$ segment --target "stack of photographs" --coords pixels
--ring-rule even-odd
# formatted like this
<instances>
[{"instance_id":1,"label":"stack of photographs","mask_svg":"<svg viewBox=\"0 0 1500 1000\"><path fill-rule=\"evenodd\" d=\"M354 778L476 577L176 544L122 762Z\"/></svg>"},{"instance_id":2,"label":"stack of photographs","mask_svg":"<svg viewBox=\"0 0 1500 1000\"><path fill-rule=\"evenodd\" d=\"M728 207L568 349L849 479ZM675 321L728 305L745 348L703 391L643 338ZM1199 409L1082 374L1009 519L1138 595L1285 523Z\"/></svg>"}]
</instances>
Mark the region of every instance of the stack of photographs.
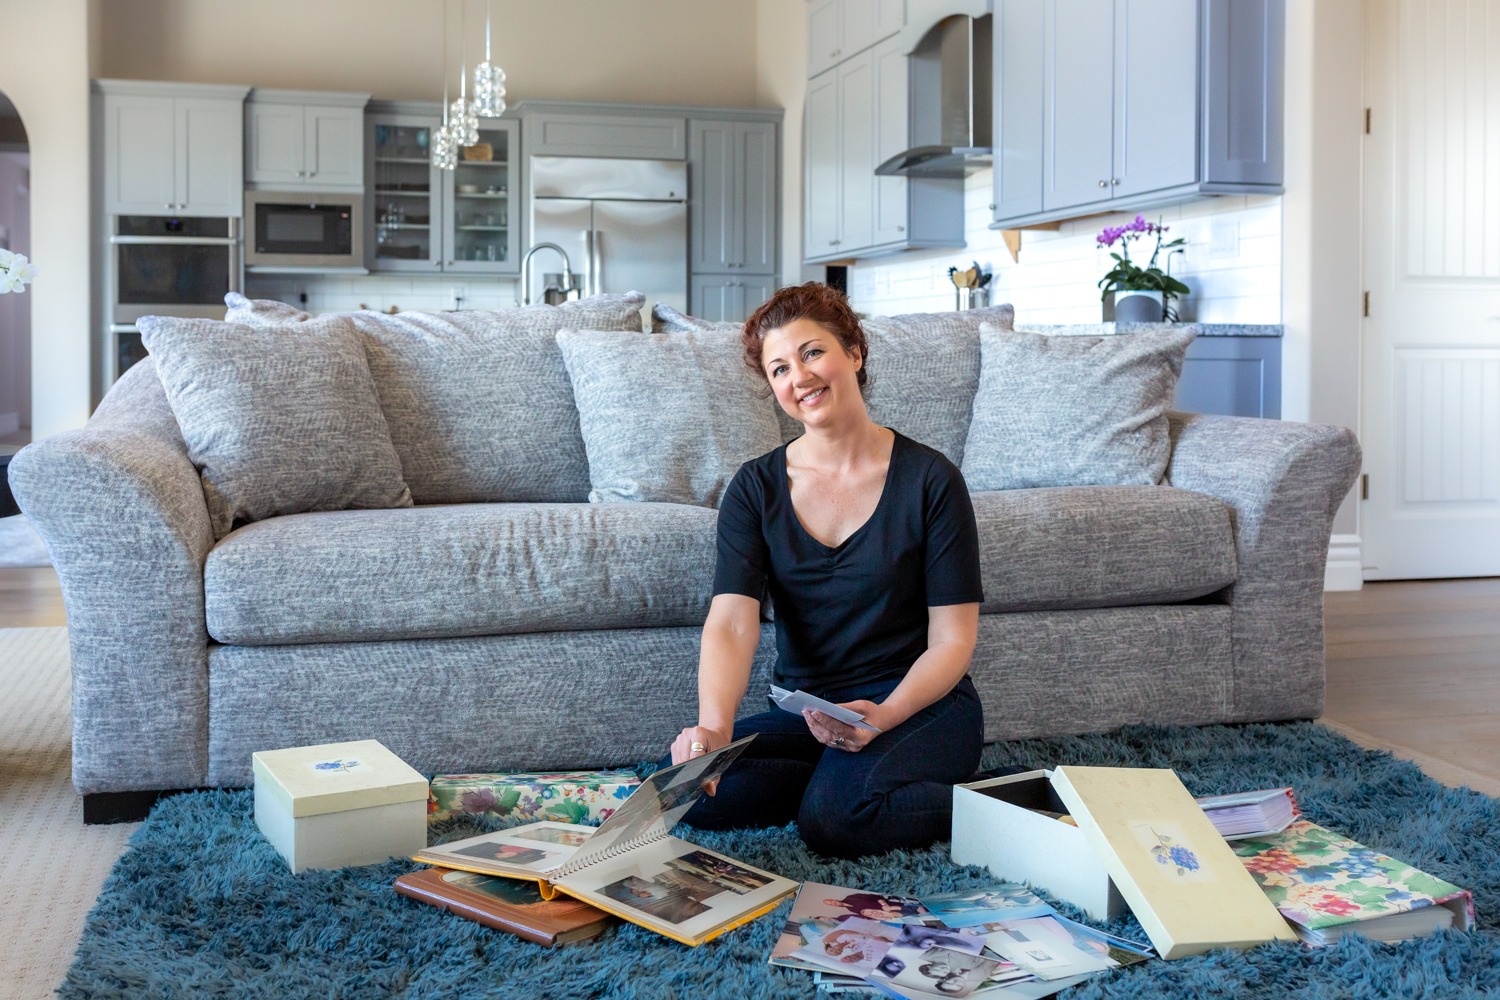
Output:
<instances>
[{"instance_id":1,"label":"stack of photographs","mask_svg":"<svg viewBox=\"0 0 1500 1000\"><path fill-rule=\"evenodd\" d=\"M1009 883L945 894L906 897L804 882L770 960L771 964L812 971L819 990L831 993L859 993L910 998L983 996L995 1000L1038 1000L1109 970L1151 958L1150 946L1113 936L1064 917L1020 884Z\"/></svg>"}]
</instances>

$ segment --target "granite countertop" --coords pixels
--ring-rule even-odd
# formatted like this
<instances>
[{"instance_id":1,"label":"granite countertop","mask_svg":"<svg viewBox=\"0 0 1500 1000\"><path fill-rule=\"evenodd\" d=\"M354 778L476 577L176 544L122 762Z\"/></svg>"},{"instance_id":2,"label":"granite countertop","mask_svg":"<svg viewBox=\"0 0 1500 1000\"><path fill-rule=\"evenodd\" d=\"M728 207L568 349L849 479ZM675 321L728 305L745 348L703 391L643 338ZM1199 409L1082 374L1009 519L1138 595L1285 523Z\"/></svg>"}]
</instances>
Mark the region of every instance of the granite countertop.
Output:
<instances>
[{"instance_id":1,"label":"granite countertop","mask_svg":"<svg viewBox=\"0 0 1500 1000\"><path fill-rule=\"evenodd\" d=\"M1049 335L1098 336L1137 332L1168 326L1191 328L1197 337L1282 337L1284 327L1280 324L1226 324L1204 323L1163 324L1102 322L1085 324L1018 324L1015 329Z\"/></svg>"}]
</instances>

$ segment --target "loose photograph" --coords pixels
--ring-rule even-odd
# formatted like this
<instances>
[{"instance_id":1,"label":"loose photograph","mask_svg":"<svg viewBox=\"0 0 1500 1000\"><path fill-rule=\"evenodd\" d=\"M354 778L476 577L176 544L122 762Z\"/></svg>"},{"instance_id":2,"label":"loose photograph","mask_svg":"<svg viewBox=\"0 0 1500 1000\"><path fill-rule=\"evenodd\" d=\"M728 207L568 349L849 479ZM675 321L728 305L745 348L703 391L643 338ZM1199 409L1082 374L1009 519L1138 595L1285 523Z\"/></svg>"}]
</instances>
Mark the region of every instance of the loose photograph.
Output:
<instances>
[{"instance_id":1,"label":"loose photograph","mask_svg":"<svg viewBox=\"0 0 1500 1000\"><path fill-rule=\"evenodd\" d=\"M892 948L901 931L900 927L858 917L845 917L835 927L819 936L809 925L803 925L802 932L810 937L806 944L793 953L794 957L810 963L817 967L848 974L868 976Z\"/></svg>"}]
</instances>

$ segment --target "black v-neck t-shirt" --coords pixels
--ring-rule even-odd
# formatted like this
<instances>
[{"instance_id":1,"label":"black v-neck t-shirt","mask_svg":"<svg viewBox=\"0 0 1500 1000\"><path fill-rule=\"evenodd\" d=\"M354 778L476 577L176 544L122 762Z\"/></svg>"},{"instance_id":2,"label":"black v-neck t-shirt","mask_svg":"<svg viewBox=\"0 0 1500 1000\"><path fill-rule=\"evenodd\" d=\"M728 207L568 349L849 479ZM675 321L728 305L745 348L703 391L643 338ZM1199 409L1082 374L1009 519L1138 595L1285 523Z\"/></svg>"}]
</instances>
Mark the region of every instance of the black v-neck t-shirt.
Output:
<instances>
[{"instance_id":1,"label":"black v-neck t-shirt","mask_svg":"<svg viewBox=\"0 0 1500 1000\"><path fill-rule=\"evenodd\" d=\"M817 692L902 677L927 647L928 607L983 602L977 529L969 494L961 473L942 453L896 433L883 491L871 518L837 547L826 546L806 532L792 507L784 445L743 465L729 485L719 509L714 594L732 593L760 600L768 591L773 603L778 658L775 673L778 684Z\"/></svg>"}]
</instances>

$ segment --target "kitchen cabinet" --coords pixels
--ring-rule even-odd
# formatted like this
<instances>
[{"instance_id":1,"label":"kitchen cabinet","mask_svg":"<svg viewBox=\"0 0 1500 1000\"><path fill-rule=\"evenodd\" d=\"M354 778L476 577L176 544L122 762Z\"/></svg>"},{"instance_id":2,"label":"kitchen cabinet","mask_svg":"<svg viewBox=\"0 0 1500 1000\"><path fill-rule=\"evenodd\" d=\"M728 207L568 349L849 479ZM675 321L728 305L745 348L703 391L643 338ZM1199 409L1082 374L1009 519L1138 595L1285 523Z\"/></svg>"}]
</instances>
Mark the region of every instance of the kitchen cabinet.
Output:
<instances>
[{"instance_id":1,"label":"kitchen cabinet","mask_svg":"<svg viewBox=\"0 0 1500 1000\"><path fill-rule=\"evenodd\" d=\"M995 157L992 228L1009 228L1103 212L1139 210L1207 193L1281 193L1281 94L1284 0L1044 0L1008 0L998 6L993 22L996 63L994 106Z\"/></svg>"},{"instance_id":2,"label":"kitchen cabinet","mask_svg":"<svg viewBox=\"0 0 1500 1000\"><path fill-rule=\"evenodd\" d=\"M963 179L875 177L874 170L881 162L907 148L909 142L908 61L899 48L899 39L892 36L808 82L804 119L805 263L814 263L891 253L912 248L964 247Z\"/></svg>"},{"instance_id":3,"label":"kitchen cabinet","mask_svg":"<svg viewBox=\"0 0 1500 1000\"><path fill-rule=\"evenodd\" d=\"M690 284L690 311L693 316L710 321L743 322L753 310L769 299L776 287L776 281L773 275L707 275L693 274Z\"/></svg>"},{"instance_id":4,"label":"kitchen cabinet","mask_svg":"<svg viewBox=\"0 0 1500 1000\"><path fill-rule=\"evenodd\" d=\"M1189 346L1176 388L1173 409L1192 412L1279 419L1281 415L1281 338L1277 336L1198 336Z\"/></svg>"},{"instance_id":5,"label":"kitchen cabinet","mask_svg":"<svg viewBox=\"0 0 1500 1000\"><path fill-rule=\"evenodd\" d=\"M874 44L899 32L905 24L905 0L810 0L806 16L808 46L807 51L807 75L809 79L856 55Z\"/></svg>"},{"instance_id":6,"label":"kitchen cabinet","mask_svg":"<svg viewBox=\"0 0 1500 1000\"><path fill-rule=\"evenodd\" d=\"M105 137L101 161L105 210L107 215L164 215L238 217L243 215L242 135L243 105L248 88L132 81L96 80Z\"/></svg>"},{"instance_id":7,"label":"kitchen cabinet","mask_svg":"<svg viewBox=\"0 0 1500 1000\"><path fill-rule=\"evenodd\" d=\"M686 117L679 115L630 114L626 113L590 114L576 108L563 111L538 111L541 102L530 102L525 119L529 155L603 157L682 160L686 158Z\"/></svg>"},{"instance_id":8,"label":"kitchen cabinet","mask_svg":"<svg viewBox=\"0 0 1500 1000\"><path fill-rule=\"evenodd\" d=\"M245 111L245 181L250 185L291 190L328 191L355 191L364 187L364 109L370 95L260 89L253 90Z\"/></svg>"},{"instance_id":9,"label":"kitchen cabinet","mask_svg":"<svg viewBox=\"0 0 1500 1000\"><path fill-rule=\"evenodd\" d=\"M518 213L513 204L517 191L519 122L505 119L481 119L479 143L490 145L489 159L461 155L455 171L434 170L430 163L431 138L441 124L441 110L437 105L411 102L377 102L367 116L366 135L369 150L366 260L371 271L470 274L515 274L519 272Z\"/></svg>"},{"instance_id":10,"label":"kitchen cabinet","mask_svg":"<svg viewBox=\"0 0 1500 1000\"><path fill-rule=\"evenodd\" d=\"M690 307L694 315L716 320L742 321L771 294L777 284L779 199L778 188L778 125L776 121L729 119L721 120L693 118L689 123L689 225Z\"/></svg>"},{"instance_id":11,"label":"kitchen cabinet","mask_svg":"<svg viewBox=\"0 0 1500 1000\"><path fill-rule=\"evenodd\" d=\"M695 273L775 273L777 256L777 131L775 123L694 119L689 122L690 268Z\"/></svg>"}]
</instances>

